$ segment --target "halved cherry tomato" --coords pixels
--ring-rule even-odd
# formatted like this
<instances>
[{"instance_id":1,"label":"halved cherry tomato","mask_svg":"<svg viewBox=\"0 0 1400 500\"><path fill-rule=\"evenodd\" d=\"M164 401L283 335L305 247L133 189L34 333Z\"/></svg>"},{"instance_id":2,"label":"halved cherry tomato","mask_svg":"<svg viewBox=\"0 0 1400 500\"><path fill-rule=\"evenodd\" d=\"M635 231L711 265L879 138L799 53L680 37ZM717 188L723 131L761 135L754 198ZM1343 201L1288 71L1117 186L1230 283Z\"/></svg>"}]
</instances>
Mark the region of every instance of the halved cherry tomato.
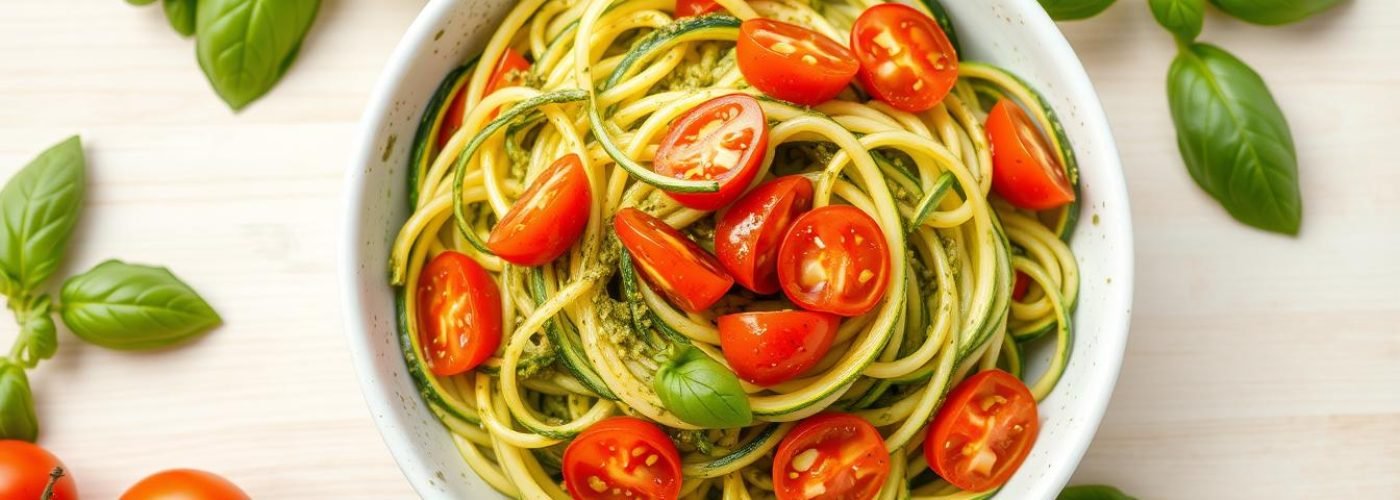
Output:
<instances>
[{"instance_id":1,"label":"halved cherry tomato","mask_svg":"<svg viewBox=\"0 0 1400 500\"><path fill-rule=\"evenodd\" d=\"M18 440L0 440L0 499L39 499L50 481L52 471L57 467L63 467L63 475L54 484L52 500L78 500L76 483L70 470L56 457L44 449L34 444Z\"/></svg>"},{"instance_id":2,"label":"halved cherry tomato","mask_svg":"<svg viewBox=\"0 0 1400 500\"><path fill-rule=\"evenodd\" d=\"M753 97L742 94L732 94L707 101L693 108L672 124L661 142L653 163L653 169L660 174L688 180L713 180L719 183L719 191L706 193L666 193L684 206L700 210L716 210L735 200L752 182L766 153L768 138L768 128L765 116L757 101Z\"/></svg>"},{"instance_id":3,"label":"halved cherry tomato","mask_svg":"<svg viewBox=\"0 0 1400 500\"><path fill-rule=\"evenodd\" d=\"M745 79L756 88L773 97L802 105L816 105L831 99L850 84L859 68L859 63L848 49L823 34L800 26L763 18L755 18L743 22L736 47L738 66Z\"/></svg>"},{"instance_id":4,"label":"halved cherry tomato","mask_svg":"<svg viewBox=\"0 0 1400 500\"><path fill-rule=\"evenodd\" d=\"M507 48L495 67L486 87L483 95L489 95L499 88L510 86L517 86L524 83L524 77L530 68L530 62L523 57L520 53L511 48ZM445 146L455 132L461 128L465 113L465 84L455 94L443 119L437 139L437 145L439 149Z\"/></svg>"},{"instance_id":5,"label":"halved cherry tomato","mask_svg":"<svg viewBox=\"0 0 1400 500\"><path fill-rule=\"evenodd\" d=\"M468 256L454 251L444 251L432 259L423 269L417 290L419 335L425 361L433 373L440 376L450 376L471 370L487 359L499 346L502 328L500 295L496 283L489 274Z\"/></svg>"},{"instance_id":6,"label":"halved cherry tomato","mask_svg":"<svg viewBox=\"0 0 1400 500\"><path fill-rule=\"evenodd\" d=\"M792 379L816 365L829 350L841 321L840 317L825 313L789 310L784 311L735 313L718 317L717 324L724 356L737 376L751 383L762 386L770 386Z\"/></svg>"},{"instance_id":7,"label":"halved cherry tomato","mask_svg":"<svg viewBox=\"0 0 1400 500\"><path fill-rule=\"evenodd\" d=\"M772 294L779 290L776 265L779 246L793 220L810 209L813 195L813 185L807 178L795 175L780 178L760 185L735 202L715 223L715 249L717 258L740 285L760 294Z\"/></svg>"},{"instance_id":8,"label":"halved cherry tomato","mask_svg":"<svg viewBox=\"0 0 1400 500\"><path fill-rule=\"evenodd\" d=\"M808 418L797 425L783 438L773 461L772 475L775 492L779 500L800 499L872 499L878 493L890 472L890 459L881 435L870 423L854 415L839 413L824 413Z\"/></svg>"},{"instance_id":9,"label":"halved cherry tomato","mask_svg":"<svg viewBox=\"0 0 1400 500\"><path fill-rule=\"evenodd\" d=\"M1039 427L1036 401L1026 386L1014 376L1002 370L988 370L968 378L951 391L932 423L923 446L925 456L933 471L953 485L968 491L983 491L1003 485L1027 457L1037 436Z\"/></svg>"},{"instance_id":10,"label":"halved cherry tomato","mask_svg":"<svg viewBox=\"0 0 1400 500\"><path fill-rule=\"evenodd\" d=\"M942 101L956 83L958 72L958 56L946 35L933 19L913 8L899 3L886 3L867 8L857 20L852 29L850 47L860 62L859 76L863 87L874 97L904 111L919 112L932 108Z\"/></svg>"},{"instance_id":11,"label":"halved cherry tomato","mask_svg":"<svg viewBox=\"0 0 1400 500\"><path fill-rule=\"evenodd\" d=\"M521 266L536 266L552 261L570 248L582 234L588 221L591 198L591 187L579 157L575 154L569 154L556 161L536 178L492 230L487 242L488 248L503 259Z\"/></svg>"},{"instance_id":12,"label":"halved cherry tomato","mask_svg":"<svg viewBox=\"0 0 1400 500\"><path fill-rule=\"evenodd\" d=\"M993 158L993 191L1015 206L1031 210L1045 210L1058 207L1074 201L1076 196L1064 168L1045 137L1019 105L1007 99L1002 99L993 108L987 118L986 127Z\"/></svg>"},{"instance_id":13,"label":"halved cherry tomato","mask_svg":"<svg viewBox=\"0 0 1400 500\"><path fill-rule=\"evenodd\" d=\"M120 500L249 500L251 497L233 483L221 476L208 472L190 469L174 469L160 472L143 479L121 495Z\"/></svg>"},{"instance_id":14,"label":"halved cherry tomato","mask_svg":"<svg viewBox=\"0 0 1400 500\"><path fill-rule=\"evenodd\" d=\"M1011 296L1013 300L1021 300L1028 293L1029 285L1029 280L1028 276L1018 270L1016 273Z\"/></svg>"},{"instance_id":15,"label":"halved cherry tomato","mask_svg":"<svg viewBox=\"0 0 1400 500\"><path fill-rule=\"evenodd\" d=\"M713 0L676 0L676 18L698 16L710 13L722 11L723 7L719 5Z\"/></svg>"},{"instance_id":16,"label":"halved cherry tomato","mask_svg":"<svg viewBox=\"0 0 1400 500\"><path fill-rule=\"evenodd\" d=\"M568 445L563 456L563 471L566 488L572 497L579 499L674 499L679 496L682 480L679 454L673 442L655 424L637 418L620 416L602 420L583 431Z\"/></svg>"},{"instance_id":17,"label":"halved cherry tomato","mask_svg":"<svg viewBox=\"0 0 1400 500\"><path fill-rule=\"evenodd\" d=\"M702 312L719 300L732 286L734 281L722 268L719 262L701 247L661 220L634 208L626 208L616 213L614 227L620 241L630 254L639 271L674 304L689 312Z\"/></svg>"},{"instance_id":18,"label":"halved cherry tomato","mask_svg":"<svg viewBox=\"0 0 1400 500\"><path fill-rule=\"evenodd\" d=\"M885 294L890 260L889 251L879 225L860 209L847 205L830 205L807 212L794 221L779 249L777 266L780 285L788 298L803 308L846 316L858 316L872 310Z\"/></svg>"}]
</instances>

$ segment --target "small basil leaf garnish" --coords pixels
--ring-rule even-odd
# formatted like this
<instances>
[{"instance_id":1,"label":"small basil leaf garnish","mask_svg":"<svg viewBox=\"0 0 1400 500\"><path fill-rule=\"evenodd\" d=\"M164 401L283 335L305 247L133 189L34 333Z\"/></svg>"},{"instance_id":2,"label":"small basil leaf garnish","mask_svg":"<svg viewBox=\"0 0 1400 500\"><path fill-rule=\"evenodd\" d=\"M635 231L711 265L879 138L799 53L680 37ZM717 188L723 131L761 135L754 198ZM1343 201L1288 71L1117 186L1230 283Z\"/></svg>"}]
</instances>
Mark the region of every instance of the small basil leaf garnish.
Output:
<instances>
[{"instance_id":1,"label":"small basil leaf garnish","mask_svg":"<svg viewBox=\"0 0 1400 500\"><path fill-rule=\"evenodd\" d=\"M262 96L277 83L294 60L319 8L320 0L200 0L196 15L196 50L198 62L215 90L232 109L238 110Z\"/></svg>"},{"instance_id":2,"label":"small basil leaf garnish","mask_svg":"<svg viewBox=\"0 0 1400 500\"><path fill-rule=\"evenodd\" d=\"M1193 42L1203 29L1205 0L1149 0L1149 5L1152 13L1158 23L1170 32L1179 40L1184 43Z\"/></svg>"},{"instance_id":3,"label":"small basil leaf garnish","mask_svg":"<svg viewBox=\"0 0 1400 500\"><path fill-rule=\"evenodd\" d=\"M1057 497L1057 500L1136 500L1135 498L1125 494L1116 488L1104 485L1082 485L1066 487Z\"/></svg>"},{"instance_id":4,"label":"small basil leaf garnish","mask_svg":"<svg viewBox=\"0 0 1400 500\"><path fill-rule=\"evenodd\" d=\"M1113 4L1115 0L1039 0L1039 2L1052 19L1057 21L1078 20L1090 18L1100 13Z\"/></svg>"},{"instance_id":5,"label":"small basil leaf garnish","mask_svg":"<svg viewBox=\"0 0 1400 500\"><path fill-rule=\"evenodd\" d=\"M14 439L33 443L37 438L39 428L30 387L24 368L10 362L0 356L0 440Z\"/></svg>"},{"instance_id":6,"label":"small basil leaf garnish","mask_svg":"<svg viewBox=\"0 0 1400 500\"><path fill-rule=\"evenodd\" d=\"M1300 21L1339 4L1343 0L1210 0L1214 5L1231 16L1252 23L1264 25L1279 25Z\"/></svg>"},{"instance_id":7,"label":"small basil leaf garnish","mask_svg":"<svg viewBox=\"0 0 1400 500\"><path fill-rule=\"evenodd\" d=\"M79 214L85 193L85 159L80 139L75 135L46 150L12 177L0 192L0 242L0 280L7 295L13 297L27 295L35 290L58 269Z\"/></svg>"},{"instance_id":8,"label":"small basil leaf garnish","mask_svg":"<svg viewBox=\"0 0 1400 500\"><path fill-rule=\"evenodd\" d=\"M734 428L750 424L753 419L749 403L737 376L696 348L688 346L678 346L679 350L670 360L659 368L653 380L653 388L661 400L665 408L687 423L706 428Z\"/></svg>"},{"instance_id":9,"label":"small basil leaf garnish","mask_svg":"<svg viewBox=\"0 0 1400 500\"><path fill-rule=\"evenodd\" d=\"M163 0L163 9L167 19L173 30L183 36L189 36L194 34L196 30L196 22L197 4L196 0Z\"/></svg>"},{"instance_id":10,"label":"small basil leaf garnish","mask_svg":"<svg viewBox=\"0 0 1400 500\"><path fill-rule=\"evenodd\" d=\"M62 287L60 314L65 325L81 339L100 346L122 350L136 350L166 347L186 340L219 324L221 318L195 291L164 268L129 264L114 260L109 260L82 274L69 278Z\"/></svg>"}]
</instances>

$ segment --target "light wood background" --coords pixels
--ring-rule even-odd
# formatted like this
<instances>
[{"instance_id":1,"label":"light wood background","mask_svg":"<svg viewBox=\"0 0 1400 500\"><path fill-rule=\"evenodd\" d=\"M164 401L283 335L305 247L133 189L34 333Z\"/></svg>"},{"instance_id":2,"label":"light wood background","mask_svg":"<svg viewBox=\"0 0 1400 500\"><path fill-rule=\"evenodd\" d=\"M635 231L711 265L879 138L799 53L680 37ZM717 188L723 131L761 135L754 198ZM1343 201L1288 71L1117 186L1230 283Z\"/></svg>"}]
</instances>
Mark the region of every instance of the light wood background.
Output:
<instances>
[{"instance_id":1,"label":"light wood background","mask_svg":"<svg viewBox=\"0 0 1400 500\"><path fill-rule=\"evenodd\" d=\"M226 474L258 498L404 498L413 495L378 436L362 401L342 334L336 261L343 175L357 119L380 69L422 1L328 0L297 64L273 93L235 117L208 89L194 59L193 44L168 30L159 7L133 8L118 0L0 0L0 175L7 177L39 151L73 133L82 133L89 159L90 192L66 272L77 272L109 257L167 265L202 292L227 320L227 325L191 344L156 353L117 353L86 345L65 332L59 354L31 375L43 425L41 442L68 462L85 498L111 498L144 475L169 467L198 467ZM1239 226L1193 185L1179 161L1164 98L1164 76L1174 50L1170 39L1153 24L1144 1L1124 0L1097 19L1063 25L1099 90L1116 133L1132 198L1137 247L1137 295L1131 340L1116 394L1100 432L1073 481L1113 483L1143 498L1400 498L1400 178L1400 1L1357 0L1309 21L1285 28L1259 28L1212 15L1203 38L1233 51L1264 74L1289 118L1299 149L1306 222L1299 238L1277 237ZM0 320L0 345L8 346L16 327Z\"/></svg>"}]
</instances>

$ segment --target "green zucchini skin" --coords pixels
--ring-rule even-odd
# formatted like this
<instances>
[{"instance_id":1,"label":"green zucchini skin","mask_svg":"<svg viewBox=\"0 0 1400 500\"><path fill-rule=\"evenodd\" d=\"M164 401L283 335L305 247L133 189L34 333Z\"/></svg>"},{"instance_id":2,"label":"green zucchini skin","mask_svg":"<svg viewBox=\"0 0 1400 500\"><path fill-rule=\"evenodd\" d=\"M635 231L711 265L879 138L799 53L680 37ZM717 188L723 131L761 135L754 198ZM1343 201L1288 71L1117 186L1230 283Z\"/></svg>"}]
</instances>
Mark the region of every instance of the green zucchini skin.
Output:
<instances>
[{"instance_id":1,"label":"green zucchini skin","mask_svg":"<svg viewBox=\"0 0 1400 500\"><path fill-rule=\"evenodd\" d=\"M766 445L775 444L785 436L787 432L778 432L785 426L775 423L768 423L763 430L748 443L730 453L707 462L688 463L683 466L683 475L687 478L709 478L718 477L724 474L724 467L746 458L755 453L762 453Z\"/></svg>"},{"instance_id":2,"label":"green zucchini skin","mask_svg":"<svg viewBox=\"0 0 1400 500\"><path fill-rule=\"evenodd\" d=\"M956 30L951 18L944 7L939 0L922 0L922 2L928 9L953 46L956 53L961 57L963 52Z\"/></svg>"},{"instance_id":3,"label":"green zucchini skin","mask_svg":"<svg viewBox=\"0 0 1400 500\"><path fill-rule=\"evenodd\" d=\"M441 124L440 117L452 98L454 89L459 88L459 82L469 77L480 57L471 60L448 73L440 84L427 104L416 131L408 169L408 201L410 210L417 207L419 195L419 181L425 173L423 169L435 153L436 139Z\"/></svg>"},{"instance_id":4,"label":"green zucchini skin","mask_svg":"<svg viewBox=\"0 0 1400 500\"><path fill-rule=\"evenodd\" d=\"M603 379L596 373L581 346L577 335L570 330L566 331L567 323L551 318L545 325L546 334L557 347L556 355L560 363L587 388L604 398L615 401L619 399L611 390ZM542 270L535 268L531 275L530 295L537 305L543 304L548 298L545 294Z\"/></svg>"},{"instance_id":5,"label":"green zucchini skin","mask_svg":"<svg viewBox=\"0 0 1400 500\"><path fill-rule=\"evenodd\" d=\"M438 385L431 379L432 375L415 349L411 336L414 334L409 324L405 296L407 292L404 287L397 287L395 295L399 343L409 375L420 395L427 404L453 417L476 426L481 426L481 420L473 410L455 405L452 400L441 393Z\"/></svg>"}]
</instances>

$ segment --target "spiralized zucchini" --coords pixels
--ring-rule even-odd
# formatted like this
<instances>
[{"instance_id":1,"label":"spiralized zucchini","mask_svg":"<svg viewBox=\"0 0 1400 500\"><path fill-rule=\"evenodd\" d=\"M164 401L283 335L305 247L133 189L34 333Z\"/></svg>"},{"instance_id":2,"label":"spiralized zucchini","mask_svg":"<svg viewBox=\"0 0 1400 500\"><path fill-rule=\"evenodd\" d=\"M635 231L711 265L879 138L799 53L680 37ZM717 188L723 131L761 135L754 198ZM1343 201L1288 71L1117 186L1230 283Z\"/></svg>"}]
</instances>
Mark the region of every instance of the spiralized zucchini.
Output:
<instances>
[{"instance_id":1,"label":"spiralized zucchini","mask_svg":"<svg viewBox=\"0 0 1400 500\"><path fill-rule=\"evenodd\" d=\"M719 0L733 14L675 21L673 0L522 0L505 19L479 56L448 77L420 126L410 178L412 213L394 243L391 281L400 288L401 339L407 361L426 402L451 432L464 460L490 485L510 497L564 498L559 461L568 440L600 419L619 414L639 416L666 427L683 453L683 497L772 498L771 459L777 444L796 421L827 409L854 412L880 428L895 467L880 497L978 498L986 492L961 492L930 474L920 449L925 428L951 387L977 370L1000 367L1027 379L1038 400L1053 388L1070 353L1070 315L1078 294L1078 266L1065 241L1079 206L1042 214L1021 211L991 196L991 154L982 125L990 101L1001 96L1016 99L1050 136L1062 163L1076 179L1074 157L1052 110L1020 79L989 65L965 62L958 85L938 107L918 114L903 112L847 89L837 99L810 109L759 97L771 125L768 150L758 178L804 173L816 181L815 206L850 203L876 219L892 252L888 291L875 311L845 321L828 356L804 377L767 388L744 385L756 421L746 429L700 430L668 413L650 386L658 344L690 343L723 363L712 314L685 314L643 284L634 298L618 292L618 244L610 234L612 213L636 206L676 227L703 234L713 214L682 207L663 194L647 166L669 124L704 100L733 93L762 94L747 85L734 60L734 43L740 20L762 15L805 25L845 43L852 21L872 0ZM468 254L496 277L503 300L504 337L496 355L472 373L438 378L422 365L415 292L423 266L435 255L448 249ZM572 152L581 157L593 194L583 238L564 256L539 268L518 268L490 254L482 241L527 185L553 161ZM524 84L486 94L489 72L509 47L534 61ZM463 127L438 151L436 139L453 92L465 92ZM1046 373L1025 374L1022 357L1026 342L1054 342L1054 357ZM775 298L727 297L728 309L773 308ZM1033 280L1027 297L1010 299L1015 271ZM682 183L671 189L705 190L705 183Z\"/></svg>"}]
</instances>

